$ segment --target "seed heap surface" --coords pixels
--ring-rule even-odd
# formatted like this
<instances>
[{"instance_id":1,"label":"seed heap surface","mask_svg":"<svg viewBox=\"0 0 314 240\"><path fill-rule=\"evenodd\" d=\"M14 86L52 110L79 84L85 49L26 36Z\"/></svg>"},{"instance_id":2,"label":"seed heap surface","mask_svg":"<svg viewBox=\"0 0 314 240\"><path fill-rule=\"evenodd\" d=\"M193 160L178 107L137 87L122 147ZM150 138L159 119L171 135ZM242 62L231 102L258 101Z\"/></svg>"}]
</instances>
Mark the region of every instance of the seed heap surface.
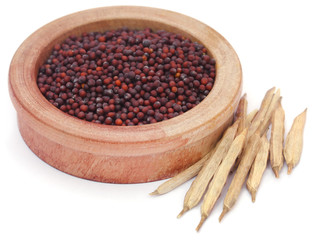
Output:
<instances>
[{"instance_id":1,"label":"seed heap surface","mask_svg":"<svg viewBox=\"0 0 314 240\"><path fill-rule=\"evenodd\" d=\"M213 86L216 73L215 60L209 56L204 46L180 35L161 30L154 32L150 29L138 30L130 30L126 28L109 31L102 33L96 32L84 33L80 36L69 36L62 44L56 44L47 60L39 69L37 84L41 92L49 102L64 112L83 120L108 125L120 125L127 126L154 123L175 117L198 105L208 94Z\"/></svg>"}]
</instances>

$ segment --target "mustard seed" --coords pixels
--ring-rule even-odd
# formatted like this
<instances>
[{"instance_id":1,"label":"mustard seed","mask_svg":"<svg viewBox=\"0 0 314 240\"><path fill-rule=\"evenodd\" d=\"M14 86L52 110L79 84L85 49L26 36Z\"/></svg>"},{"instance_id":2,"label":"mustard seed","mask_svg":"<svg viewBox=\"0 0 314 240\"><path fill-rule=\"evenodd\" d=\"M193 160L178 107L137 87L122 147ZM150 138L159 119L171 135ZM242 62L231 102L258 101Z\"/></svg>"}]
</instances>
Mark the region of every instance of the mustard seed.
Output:
<instances>
[{"instance_id":1,"label":"mustard seed","mask_svg":"<svg viewBox=\"0 0 314 240\"><path fill-rule=\"evenodd\" d=\"M161 30L154 32L150 29L140 30L131 30L125 28L109 31L84 33L80 36L70 36L61 43L55 44L48 59L39 69L37 80L38 88L48 101L63 112L75 117L94 123L123 126L130 126L155 123L175 117L194 107L204 99L212 89L216 77L215 60L208 55L205 47L182 36Z\"/></svg>"}]
</instances>

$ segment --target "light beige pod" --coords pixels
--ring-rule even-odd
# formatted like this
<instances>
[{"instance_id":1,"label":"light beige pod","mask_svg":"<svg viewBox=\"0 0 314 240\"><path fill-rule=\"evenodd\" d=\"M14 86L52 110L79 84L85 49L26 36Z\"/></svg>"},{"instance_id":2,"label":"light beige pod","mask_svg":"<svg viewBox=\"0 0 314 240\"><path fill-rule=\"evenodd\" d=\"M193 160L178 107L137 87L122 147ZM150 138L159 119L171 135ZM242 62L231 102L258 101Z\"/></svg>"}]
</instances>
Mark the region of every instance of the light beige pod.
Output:
<instances>
[{"instance_id":1,"label":"light beige pod","mask_svg":"<svg viewBox=\"0 0 314 240\"><path fill-rule=\"evenodd\" d=\"M226 155L236 135L239 124L239 120L226 130L221 140L217 144L212 154L208 160L207 160L197 176L194 180L185 196L183 207L182 211L179 213L178 218L182 216L185 212L196 206L200 201L202 197L205 192L208 185L214 175L220 164Z\"/></svg>"},{"instance_id":2,"label":"light beige pod","mask_svg":"<svg viewBox=\"0 0 314 240\"><path fill-rule=\"evenodd\" d=\"M204 199L201 208L201 219L196 229L198 231L201 227L211 212L216 202L219 197L226 182L228 176L235 161L241 152L244 144L247 132L247 128L245 128L234 140L227 153L227 154L220 165L213 178L204 197Z\"/></svg>"},{"instance_id":3,"label":"light beige pod","mask_svg":"<svg viewBox=\"0 0 314 240\"><path fill-rule=\"evenodd\" d=\"M245 146L242 157L241 158L240 163L238 167L230 185L227 193L225 197L224 202L223 210L219 218L220 222L225 215L225 214L229 212L236 202L240 194L243 185L255 158L257 153L259 150L261 143L261 138L259 134L258 133L254 133L249 140L247 146Z\"/></svg>"},{"instance_id":4,"label":"light beige pod","mask_svg":"<svg viewBox=\"0 0 314 240\"><path fill-rule=\"evenodd\" d=\"M301 157L303 146L303 136L306 118L307 109L304 110L304 111L295 118L291 128L286 138L284 150L284 154L285 160L288 166L288 174L290 174L292 170L299 162Z\"/></svg>"},{"instance_id":5,"label":"light beige pod","mask_svg":"<svg viewBox=\"0 0 314 240\"><path fill-rule=\"evenodd\" d=\"M250 173L246 184L247 188L251 194L252 200L252 202L255 202L256 197L256 193L258 189L261 182L262 177L267 166L268 159L269 155L269 148L270 144L265 134L261 139L261 145L259 151L258 151L252 166L250 170Z\"/></svg>"},{"instance_id":6,"label":"light beige pod","mask_svg":"<svg viewBox=\"0 0 314 240\"><path fill-rule=\"evenodd\" d=\"M9 88L12 101L17 112L19 130L25 142L37 156L52 166L62 171L75 176L96 181L118 183L136 183L153 181L170 177L187 168L207 154L211 146L231 123L233 114L241 96L242 82L242 75L240 63L235 52L229 43L218 33L210 27L199 21L181 14L161 9L143 7L119 6L98 8L79 12L60 18L42 27L27 38L17 50L11 62L9 73ZM70 35L79 35L84 32L113 30L124 26L133 29L143 29L148 27L154 30L162 29L183 35L201 43L207 48L209 53L216 61L216 68L217 74L213 88L209 95L199 104L194 108L179 116L159 123L140 126L132 126L128 127L99 125L83 121L70 116L57 109L44 98L37 87L36 80L39 67L49 55L54 44L62 41Z\"/></svg>"},{"instance_id":7,"label":"light beige pod","mask_svg":"<svg viewBox=\"0 0 314 240\"><path fill-rule=\"evenodd\" d=\"M272 117L271 124L271 128L270 149L270 160L271 166L276 177L279 178L279 173L282 168L284 160L283 155L284 133L285 135L285 113L283 108L282 107L281 103L280 103L274 113Z\"/></svg>"}]
</instances>

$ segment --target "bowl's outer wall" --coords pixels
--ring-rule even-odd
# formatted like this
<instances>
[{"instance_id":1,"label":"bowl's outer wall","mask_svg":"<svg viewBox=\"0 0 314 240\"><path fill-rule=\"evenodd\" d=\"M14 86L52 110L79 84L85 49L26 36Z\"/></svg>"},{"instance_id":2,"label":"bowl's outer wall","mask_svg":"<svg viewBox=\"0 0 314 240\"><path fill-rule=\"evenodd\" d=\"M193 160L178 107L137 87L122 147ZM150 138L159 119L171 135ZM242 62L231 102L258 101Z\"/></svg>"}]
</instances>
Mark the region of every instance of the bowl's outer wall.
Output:
<instances>
[{"instance_id":1,"label":"bowl's outer wall","mask_svg":"<svg viewBox=\"0 0 314 240\"><path fill-rule=\"evenodd\" d=\"M108 156L100 154L94 154L67 147L45 137L32 128L19 116L18 121L20 132L27 145L37 156L52 166L66 173L82 178L96 181L114 183L134 183L149 182L174 176L179 172L188 167L199 159L208 152L212 144L219 136L221 132L230 122L223 125L212 135L210 135L202 140L180 147L176 149L158 154L146 154L139 156L128 156L121 150L121 156Z\"/></svg>"},{"instance_id":2,"label":"bowl's outer wall","mask_svg":"<svg viewBox=\"0 0 314 240\"><path fill-rule=\"evenodd\" d=\"M23 138L32 151L43 160L57 169L75 176L96 181L118 183L136 183L153 181L170 177L194 163L207 153L211 145L218 139L225 128L231 123L234 111L240 98L242 87L242 75L240 63L235 52L227 41L213 29L196 20L180 14L158 9L138 7L109 7L89 10L77 13L64 17L44 26L33 34L20 46L12 60L9 75L9 84L10 96L18 114L19 129ZM216 60L217 75L213 90L198 106L175 118L155 124L131 127L103 126L82 121L63 113L50 104L41 94L36 85L36 79L39 65L43 63L49 54L53 45L71 34L79 34L85 31L103 31L109 29L114 29L123 26L127 26L131 28L143 28L148 27L180 33L195 40L202 42Z\"/></svg>"}]
</instances>

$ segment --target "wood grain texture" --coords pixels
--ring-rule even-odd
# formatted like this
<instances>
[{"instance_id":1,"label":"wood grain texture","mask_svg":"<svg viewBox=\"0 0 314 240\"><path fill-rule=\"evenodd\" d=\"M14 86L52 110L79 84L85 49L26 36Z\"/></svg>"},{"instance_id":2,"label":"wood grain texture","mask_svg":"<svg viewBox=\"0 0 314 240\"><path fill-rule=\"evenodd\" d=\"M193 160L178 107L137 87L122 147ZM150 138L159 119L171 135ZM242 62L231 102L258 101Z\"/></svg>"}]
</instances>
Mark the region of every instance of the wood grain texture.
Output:
<instances>
[{"instance_id":1,"label":"wood grain texture","mask_svg":"<svg viewBox=\"0 0 314 240\"><path fill-rule=\"evenodd\" d=\"M241 94L242 86L242 76L241 65L235 52L227 41L218 33L208 26L194 19L181 14L165 10L143 7L118 6L92 9L72 14L56 20L44 26L35 32L25 40L16 52L11 62L9 74L9 89L11 98L18 114L18 120L20 132L26 143L34 153L46 162L54 167L72 175L97 181L119 183L135 183L153 181L170 177L193 164L208 152L210 146L230 123ZM116 126L108 126L90 123L70 116L57 109L44 98L37 87L36 80L38 69L48 56L54 44L63 40L71 34L79 35L84 32L95 31L102 31L118 28L123 26L139 29L149 27L154 30L161 29L180 34L202 43L216 60L216 66L217 74L214 86L209 95L196 107L179 116L169 120L153 124L126 127Z\"/></svg>"}]
</instances>

